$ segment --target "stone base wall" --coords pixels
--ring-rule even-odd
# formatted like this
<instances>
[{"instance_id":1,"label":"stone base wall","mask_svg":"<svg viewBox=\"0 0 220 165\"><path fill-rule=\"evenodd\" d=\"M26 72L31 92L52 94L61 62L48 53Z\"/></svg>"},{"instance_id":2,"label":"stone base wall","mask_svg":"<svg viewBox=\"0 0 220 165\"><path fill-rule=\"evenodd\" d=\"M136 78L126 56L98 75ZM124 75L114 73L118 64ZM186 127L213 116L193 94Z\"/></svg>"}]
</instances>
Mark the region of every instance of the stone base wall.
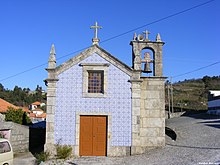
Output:
<instances>
[{"instance_id":1,"label":"stone base wall","mask_svg":"<svg viewBox=\"0 0 220 165\"><path fill-rule=\"evenodd\" d=\"M164 82L164 78L150 77L146 78L142 78L143 82L141 86L141 111L140 138L140 143L143 148L143 146L156 147L161 147L165 146L165 97Z\"/></svg>"},{"instance_id":2,"label":"stone base wall","mask_svg":"<svg viewBox=\"0 0 220 165\"><path fill-rule=\"evenodd\" d=\"M127 146L108 146L107 156L126 156L131 155L131 147ZM47 143L46 145L45 143L44 149L45 147L45 151L49 152L51 157L51 158L55 157L56 153L56 149L55 144L51 144ZM79 155L79 146L71 146L72 148L72 155L76 156L77 158Z\"/></svg>"},{"instance_id":3,"label":"stone base wall","mask_svg":"<svg viewBox=\"0 0 220 165\"><path fill-rule=\"evenodd\" d=\"M164 82L164 78L150 77L146 78L142 78L143 82L141 86L141 109L140 136L140 143L143 148L143 146L156 147L160 147L165 146L165 99Z\"/></svg>"},{"instance_id":4,"label":"stone base wall","mask_svg":"<svg viewBox=\"0 0 220 165\"><path fill-rule=\"evenodd\" d=\"M44 152L50 153L49 154L50 158L55 158L57 154L56 148L56 144L48 143L47 142L44 146ZM72 153L74 156L74 147L72 147L73 149Z\"/></svg>"},{"instance_id":5,"label":"stone base wall","mask_svg":"<svg viewBox=\"0 0 220 165\"><path fill-rule=\"evenodd\" d=\"M26 126L11 122L0 122L0 130L11 130L10 142L11 142L14 153L20 153L29 151L29 128L30 127Z\"/></svg>"},{"instance_id":6,"label":"stone base wall","mask_svg":"<svg viewBox=\"0 0 220 165\"><path fill-rule=\"evenodd\" d=\"M108 152L107 151L107 156L126 156L130 155L130 147L122 146L110 146Z\"/></svg>"},{"instance_id":7,"label":"stone base wall","mask_svg":"<svg viewBox=\"0 0 220 165\"><path fill-rule=\"evenodd\" d=\"M140 93L140 121L139 128L135 129L132 130L132 141L131 154L139 154L144 153L147 148L157 147L161 147L165 146L165 99L164 82L165 78L157 77L143 77L141 78L142 82L140 88L141 88ZM131 115L135 118L137 117L136 116L133 109L133 114ZM133 105L134 110L135 109L135 105Z\"/></svg>"}]
</instances>

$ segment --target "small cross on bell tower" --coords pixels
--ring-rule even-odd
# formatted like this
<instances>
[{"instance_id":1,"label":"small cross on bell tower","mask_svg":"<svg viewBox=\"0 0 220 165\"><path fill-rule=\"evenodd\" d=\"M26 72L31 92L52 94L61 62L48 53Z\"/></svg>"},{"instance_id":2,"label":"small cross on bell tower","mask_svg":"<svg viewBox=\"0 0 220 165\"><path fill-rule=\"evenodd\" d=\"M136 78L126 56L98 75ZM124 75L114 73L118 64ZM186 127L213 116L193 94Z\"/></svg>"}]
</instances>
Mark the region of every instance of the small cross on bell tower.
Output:
<instances>
[{"instance_id":1,"label":"small cross on bell tower","mask_svg":"<svg viewBox=\"0 0 220 165\"><path fill-rule=\"evenodd\" d=\"M98 37L98 29L102 29L102 26L98 26L98 24L96 21L94 26L90 26L90 29L94 29L94 38L92 40L93 45L95 45L96 44L97 46L100 40Z\"/></svg>"},{"instance_id":2,"label":"small cross on bell tower","mask_svg":"<svg viewBox=\"0 0 220 165\"><path fill-rule=\"evenodd\" d=\"M146 30L142 32L144 33L142 34L145 34L145 41L149 41L149 37L147 36L151 33L150 32Z\"/></svg>"}]
</instances>

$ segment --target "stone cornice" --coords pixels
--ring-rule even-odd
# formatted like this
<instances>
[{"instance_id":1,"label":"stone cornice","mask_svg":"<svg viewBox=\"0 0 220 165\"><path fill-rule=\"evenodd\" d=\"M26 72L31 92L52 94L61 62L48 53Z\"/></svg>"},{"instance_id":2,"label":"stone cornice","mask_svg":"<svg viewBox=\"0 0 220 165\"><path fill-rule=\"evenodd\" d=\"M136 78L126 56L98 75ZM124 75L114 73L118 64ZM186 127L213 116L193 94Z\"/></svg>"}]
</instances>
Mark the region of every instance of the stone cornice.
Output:
<instances>
[{"instance_id":1,"label":"stone cornice","mask_svg":"<svg viewBox=\"0 0 220 165\"><path fill-rule=\"evenodd\" d=\"M141 78L154 79L167 79L168 77L154 76L148 76L150 77L145 76L141 76Z\"/></svg>"},{"instance_id":2,"label":"stone cornice","mask_svg":"<svg viewBox=\"0 0 220 165\"><path fill-rule=\"evenodd\" d=\"M80 66L104 66L109 67L111 65L108 63L80 63Z\"/></svg>"},{"instance_id":3,"label":"stone cornice","mask_svg":"<svg viewBox=\"0 0 220 165\"><path fill-rule=\"evenodd\" d=\"M48 78L43 81L45 82L55 82L60 80L56 78L55 78Z\"/></svg>"},{"instance_id":4,"label":"stone cornice","mask_svg":"<svg viewBox=\"0 0 220 165\"><path fill-rule=\"evenodd\" d=\"M140 79L132 79L128 81L132 83L134 82L137 82L142 83L144 81Z\"/></svg>"},{"instance_id":5,"label":"stone cornice","mask_svg":"<svg viewBox=\"0 0 220 165\"><path fill-rule=\"evenodd\" d=\"M49 72L50 71L55 71L57 69L53 68L45 68L45 70Z\"/></svg>"}]
</instances>

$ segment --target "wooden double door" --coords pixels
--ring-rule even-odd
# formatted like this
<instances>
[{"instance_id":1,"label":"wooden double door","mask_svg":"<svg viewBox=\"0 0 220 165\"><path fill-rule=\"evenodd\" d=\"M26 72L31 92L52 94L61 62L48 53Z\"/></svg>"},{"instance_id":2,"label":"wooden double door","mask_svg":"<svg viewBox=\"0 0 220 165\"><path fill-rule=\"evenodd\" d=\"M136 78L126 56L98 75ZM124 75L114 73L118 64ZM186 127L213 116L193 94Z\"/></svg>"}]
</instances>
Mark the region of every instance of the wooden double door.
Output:
<instances>
[{"instance_id":1,"label":"wooden double door","mask_svg":"<svg viewBox=\"0 0 220 165\"><path fill-rule=\"evenodd\" d=\"M106 156L107 150L107 116L80 116L80 145L79 150L80 156Z\"/></svg>"}]
</instances>

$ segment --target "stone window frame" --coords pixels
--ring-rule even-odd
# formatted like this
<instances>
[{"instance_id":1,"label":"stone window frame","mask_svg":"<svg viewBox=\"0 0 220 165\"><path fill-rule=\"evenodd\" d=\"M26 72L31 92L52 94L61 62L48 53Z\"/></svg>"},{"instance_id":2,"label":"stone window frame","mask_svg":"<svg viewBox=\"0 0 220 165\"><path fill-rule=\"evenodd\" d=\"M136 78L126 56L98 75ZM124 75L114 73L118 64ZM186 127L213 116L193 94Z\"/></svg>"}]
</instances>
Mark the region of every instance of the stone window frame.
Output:
<instances>
[{"instance_id":1,"label":"stone window frame","mask_svg":"<svg viewBox=\"0 0 220 165\"><path fill-rule=\"evenodd\" d=\"M108 81L108 71L110 64L108 63L82 63L79 65L83 67L83 86L82 97L89 98L100 98L107 97ZM88 93L88 72L90 71L103 71L103 89L103 93Z\"/></svg>"}]
</instances>

